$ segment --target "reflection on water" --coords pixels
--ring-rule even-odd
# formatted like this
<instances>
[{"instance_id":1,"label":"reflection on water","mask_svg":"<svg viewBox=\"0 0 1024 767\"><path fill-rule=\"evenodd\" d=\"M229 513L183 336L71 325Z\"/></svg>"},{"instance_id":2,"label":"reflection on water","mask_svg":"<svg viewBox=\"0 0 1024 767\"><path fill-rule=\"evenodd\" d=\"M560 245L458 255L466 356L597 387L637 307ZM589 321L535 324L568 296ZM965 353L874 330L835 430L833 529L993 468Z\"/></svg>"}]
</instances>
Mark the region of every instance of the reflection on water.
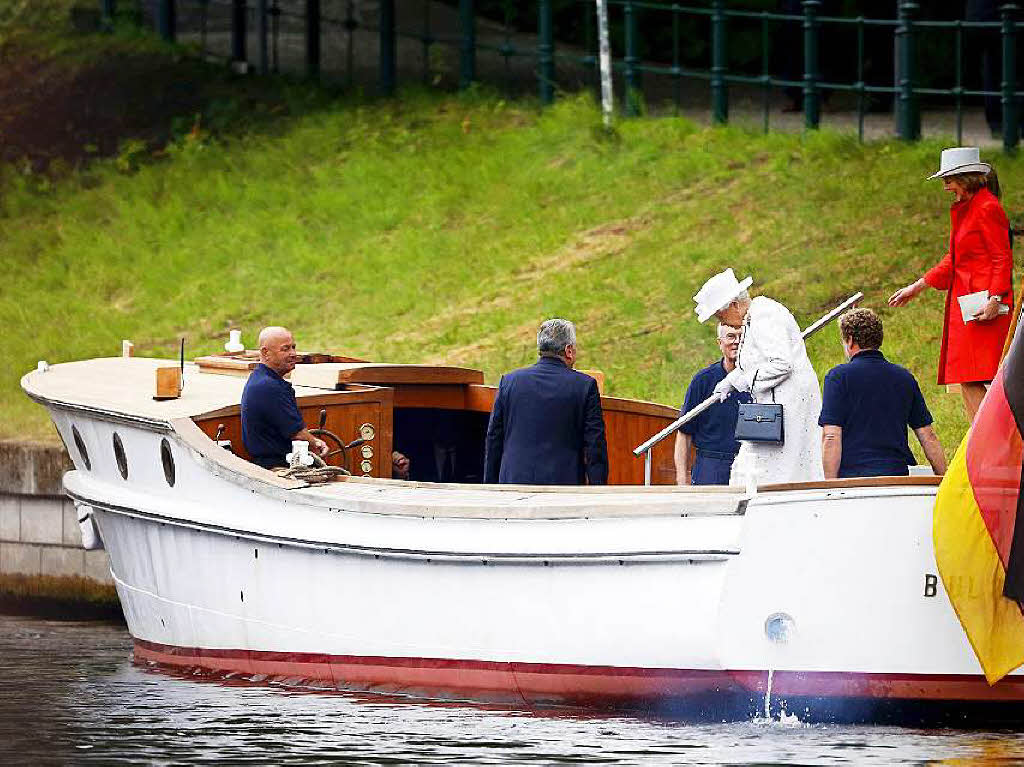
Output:
<instances>
[{"instance_id":1,"label":"reflection on water","mask_svg":"<svg viewBox=\"0 0 1024 767\"><path fill-rule=\"evenodd\" d=\"M68 623L0 615L0 759L5 763L61 764L162 763L343 763L360 765L423 764L565 764L589 762L614 765L796 763L896 764L901 763L1006 764L1024 761L1024 736L1016 733L915 729L873 726L804 725L791 720L693 724L637 718L549 715L463 705L425 703L362 695L301 692L271 687L205 682L151 672L130 663L130 641L123 627L93 623Z\"/></svg>"}]
</instances>

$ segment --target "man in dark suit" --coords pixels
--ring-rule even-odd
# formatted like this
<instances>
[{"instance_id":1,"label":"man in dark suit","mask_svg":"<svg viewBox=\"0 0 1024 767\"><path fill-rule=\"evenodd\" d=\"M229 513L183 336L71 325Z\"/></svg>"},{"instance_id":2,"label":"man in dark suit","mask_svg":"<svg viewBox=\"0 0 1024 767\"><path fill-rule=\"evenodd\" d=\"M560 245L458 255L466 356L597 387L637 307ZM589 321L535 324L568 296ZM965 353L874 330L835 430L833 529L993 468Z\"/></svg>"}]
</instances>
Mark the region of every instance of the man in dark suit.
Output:
<instances>
[{"instance_id":1,"label":"man in dark suit","mask_svg":"<svg viewBox=\"0 0 1024 767\"><path fill-rule=\"evenodd\" d=\"M576 333L572 323L562 319L550 319L542 324L537 337L539 360L532 366L511 372L502 377L487 429L484 483L555 485L607 484L608 462L603 416L597 384L593 378L573 370L576 359Z\"/></svg>"}]
</instances>

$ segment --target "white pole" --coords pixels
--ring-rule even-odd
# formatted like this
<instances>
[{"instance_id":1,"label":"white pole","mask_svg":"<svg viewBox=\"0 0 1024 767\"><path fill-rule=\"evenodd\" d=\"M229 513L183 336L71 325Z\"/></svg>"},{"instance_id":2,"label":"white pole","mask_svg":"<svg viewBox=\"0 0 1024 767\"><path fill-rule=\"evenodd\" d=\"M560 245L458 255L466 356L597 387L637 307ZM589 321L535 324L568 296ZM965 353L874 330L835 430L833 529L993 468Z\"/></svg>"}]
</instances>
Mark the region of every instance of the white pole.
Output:
<instances>
[{"instance_id":1,"label":"white pole","mask_svg":"<svg viewBox=\"0 0 1024 767\"><path fill-rule=\"evenodd\" d=\"M611 127L613 106L612 74L608 28L607 9L606 0L596 0L599 41L599 64L601 83L602 109L604 127Z\"/></svg>"},{"instance_id":2,"label":"white pole","mask_svg":"<svg viewBox=\"0 0 1024 767\"><path fill-rule=\"evenodd\" d=\"M806 339L821 329L851 306L855 304L862 299L864 294L862 292L859 291L827 314L822 317L802 332L802 338Z\"/></svg>"}]
</instances>

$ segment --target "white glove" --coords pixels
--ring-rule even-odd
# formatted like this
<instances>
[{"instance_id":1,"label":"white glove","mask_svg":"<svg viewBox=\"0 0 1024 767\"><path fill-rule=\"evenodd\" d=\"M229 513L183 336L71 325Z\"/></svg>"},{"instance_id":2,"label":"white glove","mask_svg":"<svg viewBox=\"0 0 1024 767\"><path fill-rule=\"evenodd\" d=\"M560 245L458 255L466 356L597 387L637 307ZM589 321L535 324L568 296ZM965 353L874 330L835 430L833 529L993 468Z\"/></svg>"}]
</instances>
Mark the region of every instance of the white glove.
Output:
<instances>
[{"instance_id":1,"label":"white glove","mask_svg":"<svg viewBox=\"0 0 1024 767\"><path fill-rule=\"evenodd\" d=\"M724 402L733 391L747 391L749 388L749 384L743 371L737 367L732 370L714 389L712 394L718 397L720 402Z\"/></svg>"},{"instance_id":2,"label":"white glove","mask_svg":"<svg viewBox=\"0 0 1024 767\"><path fill-rule=\"evenodd\" d=\"M727 377L717 384L713 391L713 396L718 397L719 402L724 402L729 397L732 392L736 391L735 387L730 381L728 377Z\"/></svg>"}]
</instances>

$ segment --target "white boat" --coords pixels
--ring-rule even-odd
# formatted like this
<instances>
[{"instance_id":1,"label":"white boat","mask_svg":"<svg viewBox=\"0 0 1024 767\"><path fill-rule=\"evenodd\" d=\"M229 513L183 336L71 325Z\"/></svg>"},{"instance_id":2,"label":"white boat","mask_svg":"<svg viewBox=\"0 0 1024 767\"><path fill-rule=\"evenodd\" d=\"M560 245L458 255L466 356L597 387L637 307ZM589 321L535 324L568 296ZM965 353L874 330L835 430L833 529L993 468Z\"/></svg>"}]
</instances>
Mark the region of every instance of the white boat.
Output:
<instances>
[{"instance_id":1,"label":"white boat","mask_svg":"<svg viewBox=\"0 0 1024 767\"><path fill-rule=\"evenodd\" d=\"M494 394L479 372L460 368L370 364L311 354L291 375L302 413L311 426L325 410L327 428L346 439L369 438L353 458L354 477L317 486L283 478L246 461L239 434L239 400L252 354L186 364L181 398L153 400L154 370L168 361L134 358L99 359L55 365L22 378L26 393L48 409L76 467L64 477L66 490L106 549L138 661L208 673L332 688L499 702L519 706L656 707L761 702L766 692L809 708L881 703L1021 701L1024 677L1017 673L989 688L938 579L930 534L937 477L880 478L738 488L675 487L669 442L654 448L653 486L643 487L643 464L630 449L674 420L674 408L604 397L612 486L567 488L478 484L484 429ZM462 473L457 484L388 479L392 447L452 436ZM427 432L444 418L446 434Z\"/></svg>"}]
</instances>

